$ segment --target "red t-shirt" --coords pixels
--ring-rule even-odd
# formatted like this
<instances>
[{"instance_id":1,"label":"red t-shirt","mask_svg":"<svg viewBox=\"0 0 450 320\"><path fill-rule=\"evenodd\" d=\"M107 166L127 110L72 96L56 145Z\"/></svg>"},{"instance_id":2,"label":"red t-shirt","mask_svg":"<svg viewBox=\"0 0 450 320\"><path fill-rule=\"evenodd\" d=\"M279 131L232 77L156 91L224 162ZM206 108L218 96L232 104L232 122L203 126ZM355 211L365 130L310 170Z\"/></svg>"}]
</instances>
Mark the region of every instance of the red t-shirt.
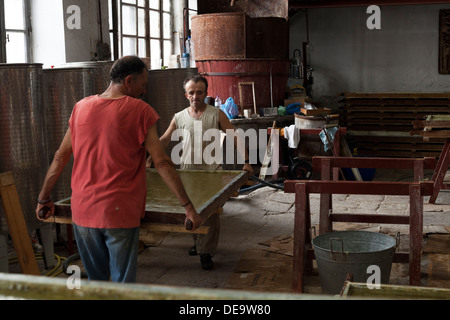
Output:
<instances>
[{"instance_id":1,"label":"red t-shirt","mask_svg":"<svg viewBox=\"0 0 450 320\"><path fill-rule=\"evenodd\" d=\"M142 100L126 96L118 99L104 99L97 96L92 96L84 99L76 104L69 121L74 159L71 184L72 190L71 206L73 223L83 227L112 229L116 228L133 228L139 226L141 217L145 210L146 192L147 192L145 168L146 154L144 144L149 128L155 124L159 118L155 110Z\"/></svg>"}]
</instances>

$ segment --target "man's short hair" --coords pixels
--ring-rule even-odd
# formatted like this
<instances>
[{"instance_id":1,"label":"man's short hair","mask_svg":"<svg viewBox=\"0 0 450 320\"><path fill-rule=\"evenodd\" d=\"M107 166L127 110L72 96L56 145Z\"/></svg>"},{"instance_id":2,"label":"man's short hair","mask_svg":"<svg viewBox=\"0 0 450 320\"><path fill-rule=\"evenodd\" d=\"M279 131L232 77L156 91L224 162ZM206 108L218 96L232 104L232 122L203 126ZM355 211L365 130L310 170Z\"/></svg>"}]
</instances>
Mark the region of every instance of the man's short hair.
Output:
<instances>
[{"instance_id":1,"label":"man's short hair","mask_svg":"<svg viewBox=\"0 0 450 320\"><path fill-rule=\"evenodd\" d=\"M145 63L139 57L133 56L125 56L116 61L113 65L111 69L110 76L110 80L114 83L119 83L123 81L127 76L132 75L136 75L141 74L146 67Z\"/></svg>"},{"instance_id":2,"label":"man's short hair","mask_svg":"<svg viewBox=\"0 0 450 320\"><path fill-rule=\"evenodd\" d=\"M203 82L205 85L205 92L207 92L208 88L208 82L206 78L200 74L196 74L196 75L186 78L183 84L183 87L186 91L186 86L188 82L192 81L196 83L199 82Z\"/></svg>"}]
</instances>

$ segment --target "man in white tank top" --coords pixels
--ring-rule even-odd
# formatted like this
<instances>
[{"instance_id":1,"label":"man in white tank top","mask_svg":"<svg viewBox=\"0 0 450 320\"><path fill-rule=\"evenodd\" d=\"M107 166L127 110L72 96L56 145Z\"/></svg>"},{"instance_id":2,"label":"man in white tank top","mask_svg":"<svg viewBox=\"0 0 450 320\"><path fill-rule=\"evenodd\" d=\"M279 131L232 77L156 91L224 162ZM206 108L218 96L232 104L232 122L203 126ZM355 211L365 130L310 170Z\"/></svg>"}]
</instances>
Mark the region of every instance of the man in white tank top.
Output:
<instances>
[{"instance_id":1,"label":"man in white tank top","mask_svg":"<svg viewBox=\"0 0 450 320\"><path fill-rule=\"evenodd\" d=\"M204 157L204 152L208 145L218 141L203 141L203 137L208 131L214 133L214 128L217 132L221 131L225 133L228 130L235 130L225 113L218 108L206 104L205 99L207 96L208 82L204 77L197 75L196 76L186 79L184 83L185 95L190 103L189 107L175 114L175 115L168 128L160 139L163 145L167 147L171 141L173 134L183 135L182 152L180 163L181 169L190 170L222 170L222 160L221 155L213 155L210 157ZM189 251L190 256L199 254L203 269L208 270L213 268L212 256L216 251L219 238L220 226L220 215L214 214L202 225L210 227L210 232L206 235L194 235L195 244ZM245 163L242 170L249 172L250 177L253 173L253 169L248 160L248 155L245 151Z\"/></svg>"}]
</instances>

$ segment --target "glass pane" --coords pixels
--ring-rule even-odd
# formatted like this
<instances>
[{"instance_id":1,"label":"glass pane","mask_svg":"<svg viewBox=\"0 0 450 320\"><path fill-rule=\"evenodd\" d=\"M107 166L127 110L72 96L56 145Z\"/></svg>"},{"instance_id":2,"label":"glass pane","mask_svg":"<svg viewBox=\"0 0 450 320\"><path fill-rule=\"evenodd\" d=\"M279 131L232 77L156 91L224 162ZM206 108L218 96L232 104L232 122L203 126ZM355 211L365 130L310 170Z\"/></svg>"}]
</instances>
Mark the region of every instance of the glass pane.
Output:
<instances>
[{"instance_id":1,"label":"glass pane","mask_svg":"<svg viewBox=\"0 0 450 320\"><path fill-rule=\"evenodd\" d=\"M164 0L163 3L163 11L170 11L172 7L172 0Z\"/></svg>"},{"instance_id":2,"label":"glass pane","mask_svg":"<svg viewBox=\"0 0 450 320\"><path fill-rule=\"evenodd\" d=\"M111 31L113 28L113 22L112 5L112 0L109 0L108 3L108 7L109 23L109 27Z\"/></svg>"},{"instance_id":3,"label":"glass pane","mask_svg":"<svg viewBox=\"0 0 450 320\"><path fill-rule=\"evenodd\" d=\"M5 16L5 29L18 29L23 30L25 29L24 6L24 0L4 0Z\"/></svg>"},{"instance_id":4,"label":"glass pane","mask_svg":"<svg viewBox=\"0 0 450 320\"><path fill-rule=\"evenodd\" d=\"M139 48L138 56L141 57L146 57L146 44L145 39L139 39L138 42L139 46L138 50Z\"/></svg>"},{"instance_id":5,"label":"glass pane","mask_svg":"<svg viewBox=\"0 0 450 320\"><path fill-rule=\"evenodd\" d=\"M136 49L136 39L134 38L124 37L123 40L123 56L131 55L135 55L137 54Z\"/></svg>"},{"instance_id":6,"label":"glass pane","mask_svg":"<svg viewBox=\"0 0 450 320\"><path fill-rule=\"evenodd\" d=\"M134 5L136 4L136 0L122 0L123 3L135 4Z\"/></svg>"},{"instance_id":7,"label":"glass pane","mask_svg":"<svg viewBox=\"0 0 450 320\"><path fill-rule=\"evenodd\" d=\"M145 7L145 0L138 0L138 6L143 7Z\"/></svg>"},{"instance_id":8,"label":"glass pane","mask_svg":"<svg viewBox=\"0 0 450 320\"><path fill-rule=\"evenodd\" d=\"M26 38L24 33L20 32L7 32L6 53L7 63L28 63L26 55L27 50L26 47Z\"/></svg>"},{"instance_id":9,"label":"glass pane","mask_svg":"<svg viewBox=\"0 0 450 320\"><path fill-rule=\"evenodd\" d=\"M127 6L123 6L122 13L123 34L131 35L135 35L137 34L136 25L136 9L135 7Z\"/></svg>"},{"instance_id":10,"label":"glass pane","mask_svg":"<svg viewBox=\"0 0 450 320\"><path fill-rule=\"evenodd\" d=\"M189 0L189 3L188 4L190 9L197 10L198 8L197 4L197 0Z\"/></svg>"},{"instance_id":11,"label":"glass pane","mask_svg":"<svg viewBox=\"0 0 450 320\"><path fill-rule=\"evenodd\" d=\"M114 50L114 42L113 35L114 34L110 33L110 44L112 56L113 56Z\"/></svg>"},{"instance_id":12,"label":"glass pane","mask_svg":"<svg viewBox=\"0 0 450 320\"><path fill-rule=\"evenodd\" d=\"M172 51L172 46L171 41L166 40L163 42L164 46L164 56L163 65L168 66L170 59L170 58Z\"/></svg>"},{"instance_id":13,"label":"glass pane","mask_svg":"<svg viewBox=\"0 0 450 320\"><path fill-rule=\"evenodd\" d=\"M166 39L170 39L171 37L171 15L167 13L164 13L163 16L163 38Z\"/></svg>"},{"instance_id":14,"label":"glass pane","mask_svg":"<svg viewBox=\"0 0 450 320\"><path fill-rule=\"evenodd\" d=\"M144 37L146 32L145 31L145 10L143 9L138 9L138 34L140 37Z\"/></svg>"},{"instance_id":15,"label":"glass pane","mask_svg":"<svg viewBox=\"0 0 450 320\"><path fill-rule=\"evenodd\" d=\"M197 0L189 0L189 8L193 10L189 10L189 25L191 25L192 17L196 16L197 14L198 7L197 4Z\"/></svg>"},{"instance_id":16,"label":"glass pane","mask_svg":"<svg viewBox=\"0 0 450 320\"><path fill-rule=\"evenodd\" d=\"M159 40L151 40L151 45L150 43L151 49L151 68L154 69L160 69L162 64L161 63L161 55L160 44Z\"/></svg>"},{"instance_id":17,"label":"glass pane","mask_svg":"<svg viewBox=\"0 0 450 320\"><path fill-rule=\"evenodd\" d=\"M150 0L150 8L153 9L159 10L160 8L159 4L159 0ZM168 0L163 0L166 1Z\"/></svg>"},{"instance_id":18,"label":"glass pane","mask_svg":"<svg viewBox=\"0 0 450 320\"><path fill-rule=\"evenodd\" d=\"M154 11L150 11L150 37L159 38L160 38L160 17L159 12Z\"/></svg>"}]
</instances>

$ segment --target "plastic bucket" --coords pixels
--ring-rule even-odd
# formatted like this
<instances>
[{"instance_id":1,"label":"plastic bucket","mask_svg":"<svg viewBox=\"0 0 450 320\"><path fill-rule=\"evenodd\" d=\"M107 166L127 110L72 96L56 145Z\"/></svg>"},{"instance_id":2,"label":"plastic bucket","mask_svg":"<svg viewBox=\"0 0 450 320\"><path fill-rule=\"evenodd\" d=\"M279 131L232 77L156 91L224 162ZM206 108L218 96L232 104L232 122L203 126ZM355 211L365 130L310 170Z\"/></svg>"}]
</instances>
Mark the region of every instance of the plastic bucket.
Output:
<instances>
[{"instance_id":1,"label":"plastic bucket","mask_svg":"<svg viewBox=\"0 0 450 320\"><path fill-rule=\"evenodd\" d=\"M396 247L397 240L390 236L374 232L360 231L340 231L328 233L318 236L312 240L312 243L318 268L321 285L324 293L329 294L339 294L349 273L353 275L353 281L357 282L375 284L378 280L382 283L388 283L394 254Z\"/></svg>"}]
</instances>

